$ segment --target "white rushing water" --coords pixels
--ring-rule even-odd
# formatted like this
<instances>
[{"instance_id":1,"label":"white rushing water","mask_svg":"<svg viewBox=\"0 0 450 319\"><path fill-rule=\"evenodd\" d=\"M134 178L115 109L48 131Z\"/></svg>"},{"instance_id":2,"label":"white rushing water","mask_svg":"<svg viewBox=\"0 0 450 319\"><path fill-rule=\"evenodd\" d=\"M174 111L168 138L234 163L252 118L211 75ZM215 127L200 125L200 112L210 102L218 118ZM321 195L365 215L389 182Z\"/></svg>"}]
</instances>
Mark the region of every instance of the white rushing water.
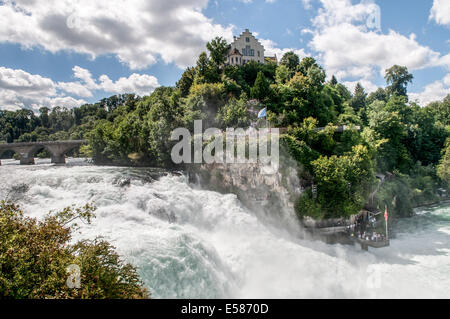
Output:
<instances>
[{"instance_id":1,"label":"white rushing water","mask_svg":"<svg viewBox=\"0 0 450 319\"><path fill-rule=\"evenodd\" d=\"M40 160L36 166L20 166L14 161L2 161L0 168L0 198L9 198L19 203L27 215L41 218L50 210L56 211L73 204L80 206L93 201L98 208L97 217L91 225L82 225L80 232L75 234L74 239L103 237L112 243L126 260L137 266L142 279L155 298L393 298L450 298L450 204L419 211L416 217L400 221L394 229L397 235L388 248L364 252L357 246L327 245L320 242L304 240L277 227L268 225L259 220L254 213L244 208L235 196L197 189L188 185L185 177L168 174L156 180L151 179L155 170L90 166L79 160L70 160L68 166L51 166L47 160ZM128 185L123 180L131 180Z\"/></svg>"}]
</instances>

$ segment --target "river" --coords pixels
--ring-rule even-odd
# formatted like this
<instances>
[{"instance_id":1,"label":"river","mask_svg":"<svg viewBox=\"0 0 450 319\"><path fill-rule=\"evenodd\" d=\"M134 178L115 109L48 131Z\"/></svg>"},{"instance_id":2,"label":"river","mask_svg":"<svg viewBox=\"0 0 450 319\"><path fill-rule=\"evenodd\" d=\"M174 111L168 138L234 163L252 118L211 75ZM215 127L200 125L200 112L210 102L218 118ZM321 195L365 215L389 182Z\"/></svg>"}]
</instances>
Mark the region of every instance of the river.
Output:
<instances>
[{"instance_id":1,"label":"river","mask_svg":"<svg viewBox=\"0 0 450 319\"><path fill-rule=\"evenodd\" d=\"M142 279L154 298L450 298L450 203L418 210L415 217L398 221L393 229L395 236L389 248L363 251L357 246L329 245L321 242L302 239L291 230L269 224L244 207L233 194L225 195L191 186L182 174L172 174L154 169L93 166L80 159L68 159L67 166L53 166L46 160L38 160L35 166L19 166L17 161L3 159L0 168L0 198L8 198L20 204L26 215L41 218L50 210L57 211L72 204L83 205L93 201L98 208L91 226L82 224L80 231L74 234L74 240L102 236L113 244L124 258L137 267Z\"/></svg>"}]
</instances>

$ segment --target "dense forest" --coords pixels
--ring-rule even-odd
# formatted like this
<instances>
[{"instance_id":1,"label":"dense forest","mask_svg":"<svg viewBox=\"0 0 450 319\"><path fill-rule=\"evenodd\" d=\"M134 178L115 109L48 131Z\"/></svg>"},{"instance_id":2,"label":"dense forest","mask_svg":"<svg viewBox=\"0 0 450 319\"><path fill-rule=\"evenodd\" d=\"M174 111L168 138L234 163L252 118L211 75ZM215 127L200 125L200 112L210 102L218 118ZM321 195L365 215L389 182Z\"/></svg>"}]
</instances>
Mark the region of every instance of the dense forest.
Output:
<instances>
[{"instance_id":1,"label":"dense forest","mask_svg":"<svg viewBox=\"0 0 450 319\"><path fill-rule=\"evenodd\" d=\"M76 108L41 108L39 114L24 109L14 112L0 110L0 139L5 143L27 141L86 139L90 143L80 150L81 155L92 157L95 162L119 165L154 165L168 167L173 165L170 156L174 143L169 140L171 131L179 126L193 129L193 120L202 119L205 127L245 127L255 120L254 111L266 107L268 119L272 126L290 128L281 138L284 153L297 162L299 177L307 190L297 202L296 209L300 217L307 215L320 219L354 214L368 203L374 207L388 206L395 216L409 216L414 206L439 200L438 193L450 188L450 96L423 107L408 99L407 85L414 80L406 67L396 65L385 71L386 86L368 95L359 83L352 93L333 76L327 83L325 70L311 57L301 59L293 52L286 53L278 64L269 61L265 64L250 62L242 66L225 65L229 45L218 37L207 44L207 51L200 54L196 66L187 68L175 87L160 87L149 96L140 97L130 94L115 96ZM378 186L376 173L388 176L372 199L371 195ZM354 128L338 133L335 128L342 125ZM317 185L317 196L313 196L311 189L312 184Z\"/></svg>"}]
</instances>

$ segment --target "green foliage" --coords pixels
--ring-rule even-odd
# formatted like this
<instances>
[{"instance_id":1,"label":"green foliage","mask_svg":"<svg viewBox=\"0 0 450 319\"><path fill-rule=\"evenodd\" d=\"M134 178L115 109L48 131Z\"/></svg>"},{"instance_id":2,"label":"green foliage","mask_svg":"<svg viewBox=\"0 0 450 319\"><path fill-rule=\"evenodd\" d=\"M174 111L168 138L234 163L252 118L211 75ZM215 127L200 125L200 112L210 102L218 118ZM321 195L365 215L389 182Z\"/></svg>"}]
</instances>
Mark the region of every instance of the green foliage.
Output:
<instances>
[{"instance_id":1,"label":"green foliage","mask_svg":"<svg viewBox=\"0 0 450 319\"><path fill-rule=\"evenodd\" d=\"M33 113L33 112L25 109L14 112L10 111L0 111L0 140L4 140L9 143L14 142L24 142L45 141L79 139L85 139L87 135L93 128L97 122L108 117L120 105L124 105L127 112L132 110L133 105L140 99L132 94L127 94L113 96L94 104L87 104L77 108L70 110L66 108L56 107L51 110L46 107L41 107L39 116Z\"/></svg>"},{"instance_id":2,"label":"green foliage","mask_svg":"<svg viewBox=\"0 0 450 319\"><path fill-rule=\"evenodd\" d=\"M349 216L360 210L365 203L364 201L374 181L374 176L370 153L366 147L361 145L357 145L348 154L341 156L321 157L311 163L314 174L315 180L318 186L318 201L322 206L325 211L325 217L330 218L345 216Z\"/></svg>"},{"instance_id":3,"label":"green foliage","mask_svg":"<svg viewBox=\"0 0 450 319\"><path fill-rule=\"evenodd\" d=\"M307 216L312 218L316 220L321 220L325 218L324 210L321 205L317 201L312 198L312 193L310 189L309 189L299 198L295 204L295 209L297 216L302 219Z\"/></svg>"},{"instance_id":4,"label":"green foliage","mask_svg":"<svg viewBox=\"0 0 450 319\"><path fill-rule=\"evenodd\" d=\"M383 109L375 108L369 112L369 127L372 131L375 140L383 140L387 141L380 147L377 160L380 171L391 171L396 168L398 168L402 171L407 171L411 164L406 147L403 142L405 141L407 134L407 127L401 120L401 118L398 112L389 112Z\"/></svg>"},{"instance_id":5,"label":"green foliage","mask_svg":"<svg viewBox=\"0 0 450 319\"><path fill-rule=\"evenodd\" d=\"M289 68L285 65L280 65L278 68L277 67L275 79L276 77L276 83L279 84L285 84L290 78L290 73Z\"/></svg>"},{"instance_id":6,"label":"green foliage","mask_svg":"<svg viewBox=\"0 0 450 319\"><path fill-rule=\"evenodd\" d=\"M376 91L371 93L367 99L366 104L369 105L376 101L380 101L387 102L387 97L386 90L382 88L378 88Z\"/></svg>"},{"instance_id":7,"label":"green foliage","mask_svg":"<svg viewBox=\"0 0 450 319\"><path fill-rule=\"evenodd\" d=\"M442 150L443 156L439 163L437 170L437 173L440 178L445 182L446 182L448 188L450 185L450 138L447 138L446 144L444 149Z\"/></svg>"},{"instance_id":8,"label":"green foliage","mask_svg":"<svg viewBox=\"0 0 450 319\"><path fill-rule=\"evenodd\" d=\"M290 71L295 73L295 72L300 61L298 55L297 55L292 51L291 51L284 54L280 61L280 65L286 66Z\"/></svg>"},{"instance_id":9,"label":"green foliage","mask_svg":"<svg viewBox=\"0 0 450 319\"><path fill-rule=\"evenodd\" d=\"M67 225L78 218L88 223L93 216L95 208L90 205L80 208L67 208L62 212L55 215L51 214L41 221L24 216L21 210L15 205L1 201L0 206L0 282L0 298L23 299L74 298L89 299L149 298L149 294L143 286L133 266L123 262L109 243L100 239L70 244L72 228ZM67 271L68 265L79 265L81 272L81 286L78 290L69 288L66 283L70 275Z\"/></svg>"},{"instance_id":10,"label":"green foliage","mask_svg":"<svg viewBox=\"0 0 450 319\"><path fill-rule=\"evenodd\" d=\"M245 97L238 100L235 98L231 98L225 106L221 108L217 116L216 120L219 125L223 130L229 127L248 127L250 123L250 118L248 113L247 104Z\"/></svg>"},{"instance_id":11,"label":"green foliage","mask_svg":"<svg viewBox=\"0 0 450 319\"><path fill-rule=\"evenodd\" d=\"M208 49L210 53L211 59L215 65L220 66L224 64L226 60L227 54L230 48L230 47L224 39L220 37L217 37L206 44L207 48Z\"/></svg>"},{"instance_id":12,"label":"green foliage","mask_svg":"<svg viewBox=\"0 0 450 319\"><path fill-rule=\"evenodd\" d=\"M181 79L176 83L176 87L180 90L183 97L186 97L189 93L191 87L194 82L196 73L195 68L188 67L186 70L182 75Z\"/></svg>"},{"instance_id":13,"label":"green foliage","mask_svg":"<svg viewBox=\"0 0 450 319\"><path fill-rule=\"evenodd\" d=\"M280 141L280 145L286 150L289 155L299 163L300 163L309 171L313 170L312 169L311 163L320 156L320 153L314 150L303 141L295 139L292 135L282 135Z\"/></svg>"},{"instance_id":14,"label":"green foliage","mask_svg":"<svg viewBox=\"0 0 450 319\"><path fill-rule=\"evenodd\" d=\"M307 76L310 70L313 69L321 69L321 68L317 63L315 59L311 57L307 57L303 59L302 59L297 68L297 71L301 73L306 76Z\"/></svg>"},{"instance_id":15,"label":"green foliage","mask_svg":"<svg viewBox=\"0 0 450 319\"><path fill-rule=\"evenodd\" d=\"M219 76L218 72L217 71L217 66L212 63L209 59L206 53L207 52L202 52L199 57L197 61L197 68L196 76L194 80L194 83L198 84L207 83L213 83L217 81Z\"/></svg>"},{"instance_id":16,"label":"green foliage","mask_svg":"<svg viewBox=\"0 0 450 319\"><path fill-rule=\"evenodd\" d=\"M395 65L394 66L386 70L385 77L386 81L389 85L386 89L389 96L397 95L402 96L407 96L407 87L408 83L412 82L413 78L413 75L409 73L407 67Z\"/></svg>"},{"instance_id":17,"label":"green foliage","mask_svg":"<svg viewBox=\"0 0 450 319\"><path fill-rule=\"evenodd\" d=\"M267 97L270 95L270 85L263 73L263 72L259 71L255 83L251 90L251 97L259 100L262 101Z\"/></svg>"},{"instance_id":18,"label":"green foliage","mask_svg":"<svg viewBox=\"0 0 450 319\"><path fill-rule=\"evenodd\" d=\"M425 166L437 164L442 156L441 150L444 146L446 139L449 135L441 121L439 121L437 114L433 111L432 107L427 107L423 108L416 106L411 108L411 112L405 121L408 127L408 136L406 142L406 147L411 155L413 162L419 161Z\"/></svg>"},{"instance_id":19,"label":"green foliage","mask_svg":"<svg viewBox=\"0 0 450 319\"><path fill-rule=\"evenodd\" d=\"M436 120L440 122L442 125L446 126L450 126L450 94L448 94L444 99L443 101L439 102L434 102L427 106L427 108L431 109L435 115L436 116Z\"/></svg>"},{"instance_id":20,"label":"green foliage","mask_svg":"<svg viewBox=\"0 0 450 319\"><path fill-rule=\"evenodd\" d=\"M360 83L357 83L352 100L350 102L351 107L355 110L356 113L365 108L366 106L366 101L367 95L364 90Z\"/></svg>"},{"instance_id":21,"label":"green foliage","mask_svg":"<svg viewBox=\"0 0 450 319\"><path fill-rule=\"evenodd\" d=\"M263 64L251 61L242 66L224 65L229 47L223 38L215 38L206 45L209 55L201 52L195 67L187 68L174 88L159 88L149 96L141 98L133 95L119 95L70 110L62 108L42 108L39 116L25 109L16 112L0 111L0 142L70 139L89 139L89 145L82 148L79 154L92 157L96 163L124 165L153 165L171 167L170 153L174 143L169 138L173 129L186 126L192 133L194 120L203 120L203 127L245 127L250 125L254 111L266 107L271 126L287 128L287 133L281 137L282 150L298 163L303 183L321 182L319 197L314 205L305 199L301 206L316 216L318 207L325 212L322 217L354 214L367 199L368 192L373 191L373 173L396 172L402 182L395 183L389 191L405 194L396 198L405 201L404 208L409 211L407 201L420 202L431 198L430 193L448 182L448 151L440 152L445 146L445 140L450 137L450 95L425 107L408 102L407 86L413 79L406 67L394 66L386 71L387 86L368 95L358 82L353 95L334 75L326 84L326 73L313 57L301 59L293 52L286 53L278 64L271 62ZM338 126L349 128L337 133Z\"/></svg>"},{"instance_id":22,"label":"green foliage","mask_svg":"<svg viewBox=\"0 0 450 319\"><path fill-rule=\"evenodd\" d=\"M329 84L333 86L336 86L338 83L337 79L334 74L330 80Z\"/></svg>"}]
</instances>

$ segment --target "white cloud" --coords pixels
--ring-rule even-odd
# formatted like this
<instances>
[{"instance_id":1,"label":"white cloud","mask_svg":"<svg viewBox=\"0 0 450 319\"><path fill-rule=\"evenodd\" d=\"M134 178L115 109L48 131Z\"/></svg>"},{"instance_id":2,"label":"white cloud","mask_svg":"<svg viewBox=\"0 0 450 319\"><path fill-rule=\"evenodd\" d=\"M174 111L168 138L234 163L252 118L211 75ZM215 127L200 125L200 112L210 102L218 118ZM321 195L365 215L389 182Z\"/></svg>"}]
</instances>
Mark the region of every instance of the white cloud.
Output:
<instances>
[{"instance_id":1,"label":"white cloud","mask_svg":"<svg viewBox=\"0 0 450 319\"><path fill-rule=\"evenodd\" d=\"M383 74L385 70L395 64L407 66L410 71L439 66L445 66L450 67L450 55L444 56L428 47L420 44L417 40L415 34L403 35L393 30L383 33L381 29L382 16L379 8L373 0L365 0L353 5L351 0L320 0L322 7L318 9L318 14L312 21L313 28L301 31L312 35L312 39L309 44L310 48L316 52L320 63L324 66L329 74L335 74L338 80L344 80L351 86L360 81L369 91L377 88L372 80Z\"/></svg>"},{"instance_id":2,"label":"white cloud","mask_svg":"<svg viewBox=\"0 0 450 319\"><path fill-rule=\"evenodd\" d=\"M435 20L435 22L439 24L444 25L450 26L450 1L446 0L434 0L433 3L430 14L430 19Z\"/></svg>"},{"instance_id":3,"label":"white cloud","mask_svg":"<svg viewBox=\"0 0 450 319\"><path fill-rule=\"evenodd\" d=\"M181 67L193 64L197 56L205 48L205 43L215 36L222 36L232 41L232 26L224 27L203 16L202 10L206 7L208 0L173 0L169 1L151 0L135 0L119 1L99 0L95 1L87 0L72 1L66 0L49 0L45 1L25 0L5 0L0 3L0 42L18 43L26 47L41 47L50 52L66 50L87 54L92 57L104 54L115 54L119 60L134 69L145 68L160 59L167 63L174 63Z\"/></svg>"},{"instance_id":4,"label":"white cloud","mask_svg":"<svg viewBox=\"0 0 450 319\"><path fill-rule=\"evenodd\" d=\"M253 0L237 0L244 3L253 3ZM274 3L278 0L265 0L266 3Z\"/></svg>"},{"instance_id":5,"label":"white cloud","mask_svg":"<svg viewBox=\"0 0 450 319\"><path fill-rule=\"evenodd\" d=\"M448 74L444 77L443 82L446 86L450 87L450 73Z\"/></svg>"},{"instance_id":6,"label":"white cloud","mask_svg":"<svg viewBox=\"0 0 450 319\"><path fill-rule=\"evenodd\" d=\"M59 82L57 86L62 90L68 93L73 94L80 97L84 97L86 98L91 97L94 95L92 93L86 86L79 82Z\"/></svg>"},{"instance_id":7,"label":"white cloud","mask_svg":"<svg viewBox=\"0 0 450 319\"><path fill-rule=\"evenodd\" d=\"M89 70L76 66L73 69L75 78L81 79L83 83L79 82L72 82L58 83L58 88L81 97L92 97L92 91L99 90L110 93L122 94L125 93L132 93L143 96L151 94L156 88L160 86L156 77L150 75L133 73L128 78L122 77L115 81L111 80L107 75L101 75L97 82L92 76Z\"/></svg>"},{"instance_id":8,"label":"white cloud","mask_svg":"<svg viewBox=\"0 0 450 319\"><path fill-rule=\"evenodd\" d=\"M408 38L392 30L387 34L379 34L372 31L364 32L360 27L347 23L327 27L315 34L310 44L315 50L319 52L327 69L334 73L340 71L346 76L355 76L352 71L361 67L366 67L376 68L382 73L391 66L397 64L406 66L411 70L423 69L427 67L439 65L441 60L440 54L418 43L413 34Z\"/></svg>"},{"instance_id":9,"label":"white cloud","mask_svg":"<svg viewBox=\"0 0 450 319\"><path fill-rule=\"evenodd\" d=\"M442 80L436 81L428 85L424 88L423 92L417 93L409 93L410 101L417 101L419 104L424 106L430 103L430 102L439 101L445 98L450 92L450 73L448 73Z\"/></svg>"},{"instance_id":10,"label":"white cloud","mask_svg":"<svg viewBox=\"0 0 450 319\"><path fill-rule=\"evenodd\" d=\"M87 89L97 89L98 87L94 80L93 81L92 76L89 70L82 68L78 66L74 66L73 71L74 73L74 77L79 79L83 80Z\"/></svg>"},{"instance_id":11,"label":"white cloud","mask_svg":"<svg viewBox=\"0 0 450 319\"><path fill-rule=\"evenodd\" d=\"M366 0L353 5L351 0L320 0L322 7L318 9L318 14L312 21L314 26L321 28L347 23L362 23L366 24L369 18L373 16L377 11L379 7L375 4L373 0Z\"/></svg>"},{"instance_id":12,"label":"white cloud","mask_svg":"<svg viewBox=\"0 0 450 319\"><path fill-rule=\"evenodd\" d=\"M264 46L265 50L265 56L272 56L276 55L279 61L286 52L292 51L297 54L300 58L301 59L305 57L310 56L303 50L305 49L282 48L278 48L276 43L274 41L267 39L258 39L260 43Z\"/></svg>"},{"instance_id":13,"label":"white cloud","mask_svg":"<svg viewBox=\"0 0 450 319\"><path fill-rule=\"evenodd\" d=\"M308 10L312 8L311 2L313 1L311 0L302 0L302 5L303 3L304 8Z\"/></svg>"},{"instance_id":14,"label":"white cloud","mask_svg":"<svg viewBox=\"0 0 450 319\"><path fill-rule=\"evenodd\" d=\"M48 106L54 106L59 101L68 103L68 107L77 103L82 104L83 100L68 99L64 100L57 96L57 89L55 84L51 79L36 75L31 74L22 70L16 70L3 67L0 67L0 107L3 109L10 109L10 110L24 107L36 110L45 105Z\"/></svg>"},{"instance_id":15,"label":"white cloud","mask_svg":"<svg viewBox=\"0 0 450 319\"><path fill-rule=\"evenodd\" d=\"M378 88L379 87L372 82L372 81L365 79L361 79L357 81L346 81L342 83L353 93L358 82L359 83L360 83L364 89L366 93L368 93L375 92Z\"/></svg>"},{"instance_id":16,"label":"white cloud","mask_svg":"<svg viewBox=\"0 0 450 319\"><path fill-rule=\"evenodd\" d=\"M117 93L122 93L126 92L135 93L139 95L149 95L156 88L160 86L157 79L153 76L145 75L140 75L135 73L126 78L122 77L115 82L110 79L107 75L102 75L99 79L101 83L100 86L102 90L106 92Z\"/></svg>"},{"instance_id":17,"label":"white cloud","mask_svg":"<svg viewBox=\"0 0 450 319\"><path fill-rule=\"evenodd\" d=\"M128 93L134 93L140 95L147 95L152 93L159 85L158 80L154 76L143 74L142 75L134 73L127 78L123 76L116 81L111 80L107 75L100 76L98 81L94 80L90 72L78 66L73 67L74 77L82 81L68 82L60 82L56 83L49 78L45 78L39 75L34 75L24 71L0 67L0 109L5 109L14 110L20 108L27 108L36 111L43 106L52 107L59 106L71 108L87 103L83 98L92 97L94 91L100 91L117 94Z\"/></svg>"}]
</instances>

